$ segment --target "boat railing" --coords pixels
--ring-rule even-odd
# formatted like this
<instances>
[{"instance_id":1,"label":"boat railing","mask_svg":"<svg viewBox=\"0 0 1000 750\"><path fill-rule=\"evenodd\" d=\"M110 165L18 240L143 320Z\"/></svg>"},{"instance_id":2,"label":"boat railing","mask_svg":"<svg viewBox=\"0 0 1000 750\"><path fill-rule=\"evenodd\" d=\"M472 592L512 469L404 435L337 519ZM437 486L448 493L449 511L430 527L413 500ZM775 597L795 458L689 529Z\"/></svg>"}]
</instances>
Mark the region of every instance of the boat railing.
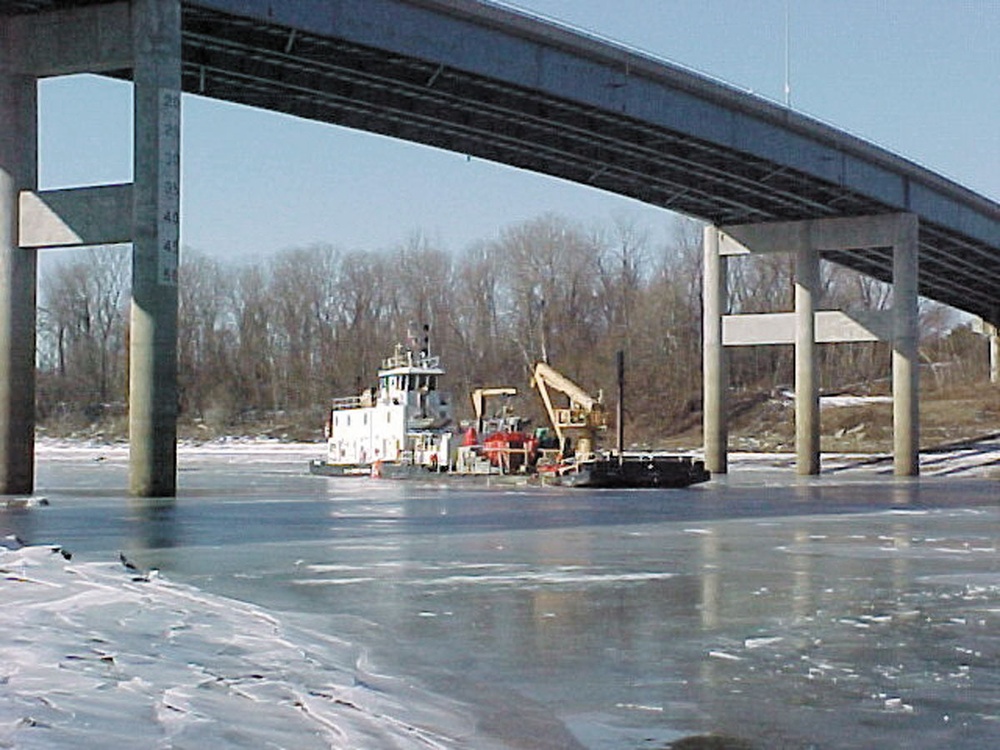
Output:
<instances>
[{"instance_id":1,"label":"boat railing","mask_svg":"<svg viewBox=\"0 0 1000 750\"><path fill-rule=\"evenodd\" d=\"M408 350L403 351L398 351L393 355L384 359L382 369L386 370L395 369L403 367L417 367L431 369L436 369L440 367L440 356L434 356L424 355Z\"/></svg>"},{"instance_id":2,"label":"boat railing","mask_svg":"<svg viewBox=\"0 0 1000 750\"><path fill-rule=\"evenodd\" d=\"M344 397L333 399L331 403L331 409L335 411L360 408L363 404L363 400L361 396L353 396L349 397Z\"/></svg>"}]
</instances>

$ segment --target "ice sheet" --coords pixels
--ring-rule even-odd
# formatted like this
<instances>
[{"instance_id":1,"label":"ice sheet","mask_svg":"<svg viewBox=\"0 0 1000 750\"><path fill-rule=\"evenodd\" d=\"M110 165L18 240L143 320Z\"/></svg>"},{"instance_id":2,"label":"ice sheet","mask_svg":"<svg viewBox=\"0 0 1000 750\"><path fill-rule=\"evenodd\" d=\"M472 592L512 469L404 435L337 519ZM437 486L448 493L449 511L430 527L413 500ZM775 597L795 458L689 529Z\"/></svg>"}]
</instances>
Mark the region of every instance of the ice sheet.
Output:
<instances>
[{"instance_id":1,"label":"ice sheet","mask_svg":"<svg viewBox=\"0 0 1000 750\"><path fill-rule=\"evenodd\" d=\"M762 748L953 747L971 750L998 745L998 579L996 480L972 479L1000 457L993 444L924 456L924 474L956 472L963 480L883 480L892 468L886 457L824 456L824 478L796 478L792 456L735 454L733 475L686 491L597 492L529 489L518 493L376 480L333 480L308 476L304 465L322 446L257 441L181 446L181 497L162 508L126 499L127 447L40 445L40 487L50 506L0 509L4 532L79 548L74 563L40 551L43 567L0 561L13 577L38 579L38 584L0 580L0 602L20 591L36 592L0 617L0 747L97 747L119 739L125 747L376 747L488 747L487 737L507 748L579 748L598 750L665 745L682 734L720 732L752 739ZM118 549L165 571L164 580L133 581L115 560ZM38 594L67 579L72 592ZM224 597L256 602L257 610Z\"/></svg>"}]
</instances>

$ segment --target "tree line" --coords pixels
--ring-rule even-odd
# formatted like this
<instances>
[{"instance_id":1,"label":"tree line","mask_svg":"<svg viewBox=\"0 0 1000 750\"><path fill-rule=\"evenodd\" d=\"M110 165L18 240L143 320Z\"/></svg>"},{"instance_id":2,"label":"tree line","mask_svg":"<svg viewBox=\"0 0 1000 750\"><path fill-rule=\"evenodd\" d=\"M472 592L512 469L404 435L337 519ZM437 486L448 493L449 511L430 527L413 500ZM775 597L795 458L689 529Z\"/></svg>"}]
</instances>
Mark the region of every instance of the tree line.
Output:
<instances>
[{"instance_id":1,"label":"tree line","mask_svg":"<svg viewBox=\"0 0 1000 750\"><path fill-rule=\"evenodd\" d=\"M421 337L427 325L433 351L441 356L456 403L464 407L469 389L483 385L516 385L525 395L521 406L540 420L538 401L528 390L528 371L542 358L590 390L611 394L615 384L615 351L626 351L629 421L639 434L653 437L693 426L700 422L701 366L701 227L678 219L667 241L654 242L646 229L626 220L588 228L552 214L507 227L499 236L452 255L417 234L390 251L346 250L326 245L286 250L258 263L229 264L202 253L187 252L180 267L178 365L180 418L236 431L247 421L282 412L322 424L319 415L331 397L350 395L371 384L382 359L409 336ZM38 411L42 422L71 415L89 419L124 411L127 391L129 248L93 248L54 265L42 277L40 286ZM733 312L774 311L793 307L792 259L774 254L731 263L731 308ZM790 347L759 347L732 351L729 383L749 399L793 382L793 354ZM885 344L821 346L822 385L828 389L887 379L891 352ZM822 307L886 307L892 295L884 284L824 263ZM928 346L938 357L959 359L975 342L941 322ZM927 331L941 311L931 306L925 313Z\"/></svg>"}]
</instances>

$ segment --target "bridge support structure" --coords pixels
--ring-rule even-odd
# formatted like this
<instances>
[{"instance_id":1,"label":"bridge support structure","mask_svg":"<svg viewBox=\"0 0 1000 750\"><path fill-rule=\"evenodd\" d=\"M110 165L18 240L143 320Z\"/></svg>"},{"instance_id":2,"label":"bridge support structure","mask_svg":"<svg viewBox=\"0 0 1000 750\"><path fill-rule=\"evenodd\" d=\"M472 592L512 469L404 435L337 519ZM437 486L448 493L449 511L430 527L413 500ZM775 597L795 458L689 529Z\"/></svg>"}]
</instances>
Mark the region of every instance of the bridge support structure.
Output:
<instances>
[{"instance_id":1,"label":"bridge support structure","mask_svg":"<svg viewBox=\"0 0 1000 750\"><path fill-rule=\"evenodd\" d=\"M176 419L177 413L176 360L179 247L181 90L181 14L179 0L133 0L135 161L134 172L135 181L131 329L129 421L130 431L130 484L133 494L144 496L173 496L176 492Z\"/></svg>"},{"instance_id":2,"label":"bridge support structure","mask_svg":"<svg viewBox=\"0 0 1000 750\"><path fill-rule=\"evenodd\" d=\"M176 494L176 353L180 210L181 23L180 0L122 0L118 2L0 18L0 184L0 357L0 494L32 493L34 480L36 277L37 248L86 246L133 242L129 364L130 490L138 496L172 496ZM36 179L37 125L36 89L39 78L77 73L118 71L132 69L134 85L134 183L39 192Z\"/></svg>"},{"instance_id":3,"label":"bridge support structure","mask_svg":"<svg viewBox=\"0 0 1000 750\"><path fill-rule=\"evenodd\" d=\"M992 326L989 338L990 344L990 382L994 384L1000 384L1000 329L996 326Z\"/></svg>"},{"instance_id":4,"label":"bridge support structure","mask_svg":"<svg viewBox=\"0 0 1000 750\"><path fill-rule=\"evenodd\" d=\"M994 324L980 318L972 320L972 331L986 338L987 354L987 367L988 377L991 384L1000 384L1000 325Z\"/></svg>"},{"instance_id":5,"label":"bridge support structure","mask_svg":"<svg viewBox=\"0 0 1000 750\"><path fill-rule=\"evenodd\" d=\"M894 471L897 476L919 475L918 320L918 221L916 215L904 213L862 217L706 227L704 239L703 315L704 337L704 423L706 467L714 473L726 473L728 466L728 437L726 393L728 386L727 346L795 344L796 469L800 475L814 475L820 472L820 422L817 344L856 341L886 341L892 343ZM870 310L850 312L817 311L816 304L820 289L820 258L823 251L863 250L869 248L893 248L893 306L890 311ZM727 258L752 252L783 252L795 254L795 312L728 315Z\"/></svg>"},{"instance_id":6,"label":"bridge support structure","mask_svg":"<svg viewBox=\"0 0 1000 750\"><path fill-rule=\"evenodd\" d=\"M985 336L988 342L988 364L989 382L992 384L1000 384L1000 326L989 323L979 320L975 326L975 330Z\"/></svg>"},{"instance_id":7,"label":"bridge support structure","mask_svg":"<svg viewBox=\"0 0 1000 750\"><path fill-rule=\"evenodd\" d=\"M720 251L720 232L715 226L705 226L703 241L703 432L706 469L713 475L728 473L728 359L723 340L723 324L728 306L728 256Z\"/></svg>"},{"instance_id":8,"label":"bridge support structure","mask_svg":"<svg viewBox=\"0 0 1000 750\"><path fill-rule=\"evenodd\" d=\"M19 245L19 193L34 189L36 182L37 115L35 78L13 69L3 60L0 64L0 494L27 494L33 491L34 465L36 298L37 275L36 254L33 250L22 250Z\"/></svg>"}]
</instances>

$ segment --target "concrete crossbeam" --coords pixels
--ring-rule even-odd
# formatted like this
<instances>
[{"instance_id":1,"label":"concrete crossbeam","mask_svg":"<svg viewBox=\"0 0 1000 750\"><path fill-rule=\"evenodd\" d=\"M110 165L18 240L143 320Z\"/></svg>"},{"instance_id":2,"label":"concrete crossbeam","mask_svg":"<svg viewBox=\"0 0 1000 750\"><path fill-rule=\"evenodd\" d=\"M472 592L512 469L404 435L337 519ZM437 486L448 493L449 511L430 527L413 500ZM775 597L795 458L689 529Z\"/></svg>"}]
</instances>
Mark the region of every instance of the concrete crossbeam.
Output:
<instances>
[{"instance_id":1,"label":"concrete crossbeam","mask_svg":"<svg viewBox=\"0 0 1000 750\"><path fill-rule=\"evenodd\" d=\"M20 223L19 244L23 248L64 247L124 243L132 240L132 210L133 192L131 184L103 186L38 192L23 191L20 196Z\"/></svg>"},{"instance_id":2,"label":"concrete crossbeam","mask_svg":"<svg viewBox=\"0 0 1000 750\"><path fill-rule=\"evenodd\" d=\"M892 320L890 311L876 310L864 310L847 312L830 310L815 312L815 342L821 344L855 342L892 341ZM723 346L791 345L795 343L796 313L759 313L751 314L728 315L723 318Z\"/></svg>"},{"instance_id":3,"label":"concrete crossbeam","mask_svg":"<svg viewBox=\"0 0 1000 750\"><path fill-rule=\"evenodd\" d=\"M721 251L729 255L737 255L782 252L795 253L807 248L820 252L895 246L900 235L901 219L909 214L894 213L873 216L735 225L721 227L724 237L720 244Z\"/></svg>"},{"instance_id":4,"label":"concrete crossbeam","mask_svg":"<svg viewBox=\"0 0 1000 750\"><path fill-rule=\"evenodd\" d=\"M133 66L133 54L130 5L127 1L60 9L32 15L13 16L10 23L14 35L9 55L12 67L19 72L38 77L45 77L87 72L108 72L128 69Z\"/></svg>"}]
</instances>

